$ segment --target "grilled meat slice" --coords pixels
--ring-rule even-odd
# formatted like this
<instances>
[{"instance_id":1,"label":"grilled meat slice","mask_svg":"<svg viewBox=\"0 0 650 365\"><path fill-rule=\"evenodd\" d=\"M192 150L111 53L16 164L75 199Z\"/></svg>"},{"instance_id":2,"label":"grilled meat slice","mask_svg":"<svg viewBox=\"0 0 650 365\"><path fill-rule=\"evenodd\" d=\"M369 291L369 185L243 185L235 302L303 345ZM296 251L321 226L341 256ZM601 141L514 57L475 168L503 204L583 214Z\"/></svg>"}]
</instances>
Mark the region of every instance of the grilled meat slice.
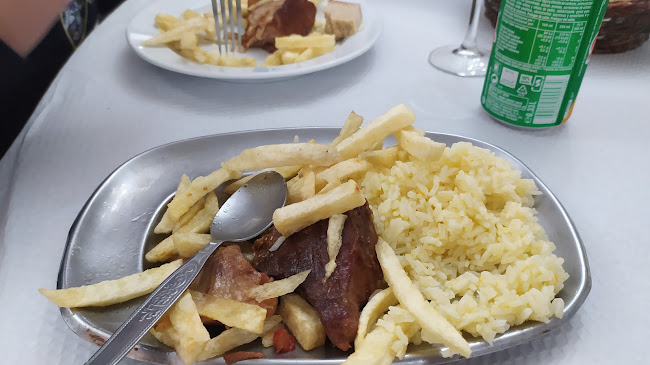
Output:
<instances>
[{"instance_id":1,"label":"grilled meat slice","mask_svg":"<svg viewBox=\"0 0 650 365\"><path fill-rule=\"evenodd\" d=\"M192 284L190 289L199 291L219 297L226 298L257 305L267 310L267 317L274 315L278 302L277 298L268 299L259 303L253 298L248 297L247 292L253 287L264 284L273 280L268 275L259 272L253 268L243 255L240 248L236 245L221 247L212 255L197 278Z\"/></svg>"},{"instance_id":2,"label":"grilled meat slice","mask_svg":"<svg viewBox=\"0 0 650 365\"><path fill-rule=\"evenodd\" d=\"M372 292L377 289L383 277L382 271L376 256L375 247L377 239L370 208L367 204L347 212L347 216L342 235L342 245L336 259L337 267L324 284L325 266L329 260L327 249L327 234L328 220L322 220L288 237L276 251L270 252L269 248L282 235L274 228L254 243L255 257L252 265L276 279L281 279L309 269L312 270L305 282L298 287L297 292L315 308L319 315L328 337L333 344L342 350L349 350L357 332L361 308L367 301Z\"/></svg>"},{"instance_id":3,"label":"grilled meat slice","mask_svg":"<svg viewBox=\"0 0 650 365\"><path fill-rule=\"evenodd\" d=\"M247 27L245 33L242 38L242 45L245 50L252 47L259 47L271 52L275 51L275 38L294 34L305 35L309 34L315 22L316 8L314 4L307 0L273 0L266 2L256 1L249 1L249 13L247 17ZM254 5L259 2L259 6Z\"/></svg>"}]
</instances>

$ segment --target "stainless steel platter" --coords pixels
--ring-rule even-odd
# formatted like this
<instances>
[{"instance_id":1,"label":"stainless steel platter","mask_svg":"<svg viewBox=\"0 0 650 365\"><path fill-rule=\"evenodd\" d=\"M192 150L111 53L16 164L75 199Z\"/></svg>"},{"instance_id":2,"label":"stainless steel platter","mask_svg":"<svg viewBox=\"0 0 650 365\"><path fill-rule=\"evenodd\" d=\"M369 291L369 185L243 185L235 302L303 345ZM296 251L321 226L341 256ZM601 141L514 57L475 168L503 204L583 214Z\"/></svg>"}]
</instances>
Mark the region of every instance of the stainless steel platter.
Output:
<instances>
[{"instance_id":1,"label":"stainless steel platter","mask_svg":"<svg viewBox=\"0 0 650 365\"><path fill-rule=\"evenodd\" d=\"M181 175L186 172L191 178L209 173L218 168L222 162L236 155L243 149L264 144L292 142L295 134L303 141L314 139L319 142L328 143L338 134L339 128L303 128L253 131L209 136L181 141L154 148L129 160L112 173L96 190L82 209L71 228L62 260L57 283L58 288L86 285L135 273L151 266L144 261L144 254L163 238L153 233L153 226L162 215L165 204L175 190ZM456 142L467 141L484 148L509 161L522 172L523 177L533 179L543 194L537 197L535 205L540 223L545 229L551 241L557 245L556 254L565 259L564 268L571 275L559 295L565 302L563 319L554 318L548 323L530 322L514 327L495 339L492 346L482 340L467 336L474 357L517 345L541 336L568 321L583 303L591 288L590 272L584 246L570 218L555 196L522 162L502 149L481 141L458 136L438 133L426 133L432 139L450 145ZM76 334L88 341L101 344L141 302L138 298L129 302L104 308L61 309L63 319ZM268 357L256 362L262 364L330 364L343 362L347 354L328 345L306 353L298 348L292 353L277 355L270 349L263 348L258 340L245 348L262 352ZM183 364L176 355L149 334L128 356L132 358L159 364ZM453 361L459 358L442 359L438 347L430 345L410 346L407 356L397 363L407 364L438 363ZM224 364L223 358L205 361L209 364Z\"/></svg>"}]
</instances>

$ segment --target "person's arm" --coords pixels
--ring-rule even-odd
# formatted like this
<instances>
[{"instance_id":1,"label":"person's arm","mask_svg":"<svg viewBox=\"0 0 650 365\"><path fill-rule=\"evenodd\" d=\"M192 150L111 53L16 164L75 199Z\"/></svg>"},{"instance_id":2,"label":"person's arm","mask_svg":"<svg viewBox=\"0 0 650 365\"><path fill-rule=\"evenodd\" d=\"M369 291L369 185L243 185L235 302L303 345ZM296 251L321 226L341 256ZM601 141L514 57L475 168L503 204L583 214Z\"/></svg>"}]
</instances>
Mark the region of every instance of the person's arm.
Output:
<instances>
[{"instance_id":1,"label":"person's arm","mask_svg":"<svg viewBox=\"0 0 650 365\"><path fill-rule=\"evenodd\" d=\"M0 39L4 42L17 53L25 58L31 51L47 33L60 12L66 7L70 0L0 0Z\"/></svg>"}]
</instances>

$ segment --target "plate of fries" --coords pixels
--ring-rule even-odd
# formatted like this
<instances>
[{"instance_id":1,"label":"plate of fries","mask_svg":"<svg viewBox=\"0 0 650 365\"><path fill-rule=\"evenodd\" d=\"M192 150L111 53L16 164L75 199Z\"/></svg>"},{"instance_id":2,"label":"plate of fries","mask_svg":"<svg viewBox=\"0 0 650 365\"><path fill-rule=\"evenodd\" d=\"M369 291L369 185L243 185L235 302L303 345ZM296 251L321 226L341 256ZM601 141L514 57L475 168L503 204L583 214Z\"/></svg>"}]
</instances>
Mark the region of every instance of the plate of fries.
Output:
<instances>
[{"instance_id":1,"label":"plate of fries","mask_svg":"<svg viewBox=\"0 0 650 365\"><path fill-rule=\"evenodd\" d=\"M246 295L258 301L280 298L276 313L268 313L260 306L188 290L127 356L157 364L188 364L205 360L220 365L231 351L251 351L275 364L320 364L324 361L346 361L350 364L389 363L397 357L403 363L441 363L461 358L450 354L475 357L519 344L540 336L568 321L583 303L590 290L591 279L583 245L568 215L547 187L519 160L497 147L481 141L448 134L425 132L411 126L416 117L408 107L400 104L362 127L363 118L351 112L342 128L310 128L252 131L202 137L173 143L155 148L133 158L114 171L97 189L80 212L71 229L55 289L40 289L42 294L60 307L65 322L79 336L98 345L102 344L157 285L210 240L208 231L213 216L229 195L260 170L273 169L288 179L288 204L273 215L274 227L285 237L328 217L327 251L340 249L345 212L366 203L354 177L373 168L392 166L398 162L396 150L426 159L440 158L446 147L458 142L467 142L486 149L509 162L528 179L532 179L542 193L535 200L540 222L551 228L548 232L550 239L564 242L555 249L570 276L557 296L565 303L561 316L545 322L528 322L512 327L489 344L482 339L462 334L431 306L405 272L392 248L379 236L376 253L388 287L375 293L361 311L354 352L343 352L326 343L323 327L314 308L293 291L308 278L311 269L251 288ZM275 332L286 327L300 344L291 352L278 355L273 349ZM378 324L381 320L410 317L410 322L398 324L409 339L396 350L397 336ZM227 329L217 335L209 334L201 321L202 316L225 324ZM249 243L240 245L245 257L252 254ZM423 338L416 340L409 338L421 330Z\"/></svg>"},{"instance_id":2,"label":"plate of fries","mask_svg":"<svg viewBox=\"0 0 650 365\"><path fill-rule=\"evenodd\" d=\"M354 0L361 5L363 20L357 32L349 37L336 41L333 35L325 34L325 22L322 10L328 0L309 0L317 4L316 21L311 33L306 36L293 35L275 38L278 51L271 53L259 48L251 48L242 53L219 53L214 38L215 27L210 0L193 0L181 2L172 0L159 0L153 2L133 17L127 28L126 35L129 45L144 60L159 67L183 74L234 82L264 82L287 79L331 68L352 60L367 52L380 37L383 27L381 17L368 0ZM247 0L242 0L242 10L245 21L247 9Z\"/></svg>"}]
</instances>

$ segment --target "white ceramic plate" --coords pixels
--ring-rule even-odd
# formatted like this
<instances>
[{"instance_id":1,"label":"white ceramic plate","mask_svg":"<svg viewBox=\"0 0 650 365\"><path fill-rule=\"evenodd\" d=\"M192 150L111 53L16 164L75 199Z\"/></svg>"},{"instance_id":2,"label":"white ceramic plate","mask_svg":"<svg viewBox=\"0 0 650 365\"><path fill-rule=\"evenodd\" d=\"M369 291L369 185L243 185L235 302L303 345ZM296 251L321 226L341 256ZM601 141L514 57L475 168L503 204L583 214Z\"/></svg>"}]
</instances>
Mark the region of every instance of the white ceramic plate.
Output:
<instances>
[{"instance_id":1,"label":"white ceramic plate","mask_svg":"<svg viewBox=\"0 0 650 365\"><path fill-rule=\"evenodd\" d=\"M227 67L198 64L186 59L166 47L142 47L141 42L159 33L153 22L156 14L164 12L178 17L185 9L193 9L202 13L211 11L210 0L189 0L185 1L171 0L160 0L154 2L139 12L131 21L127 28L127 40L136 53L145 60L162 68L180 73L196 76L238 82L256 82L290 78L330 68L349 61L361 55L370 49L381 35L382 29L382 20L369 1L353 0L361 4L363 17L363 23L357 34L338 42L338 47L334 51L314 59L296 64L267 67L243 68ZM263 63L268 53L260 49L249 49L244 56L256 58L259 66Z\"/></svg>"}]
</instances>

